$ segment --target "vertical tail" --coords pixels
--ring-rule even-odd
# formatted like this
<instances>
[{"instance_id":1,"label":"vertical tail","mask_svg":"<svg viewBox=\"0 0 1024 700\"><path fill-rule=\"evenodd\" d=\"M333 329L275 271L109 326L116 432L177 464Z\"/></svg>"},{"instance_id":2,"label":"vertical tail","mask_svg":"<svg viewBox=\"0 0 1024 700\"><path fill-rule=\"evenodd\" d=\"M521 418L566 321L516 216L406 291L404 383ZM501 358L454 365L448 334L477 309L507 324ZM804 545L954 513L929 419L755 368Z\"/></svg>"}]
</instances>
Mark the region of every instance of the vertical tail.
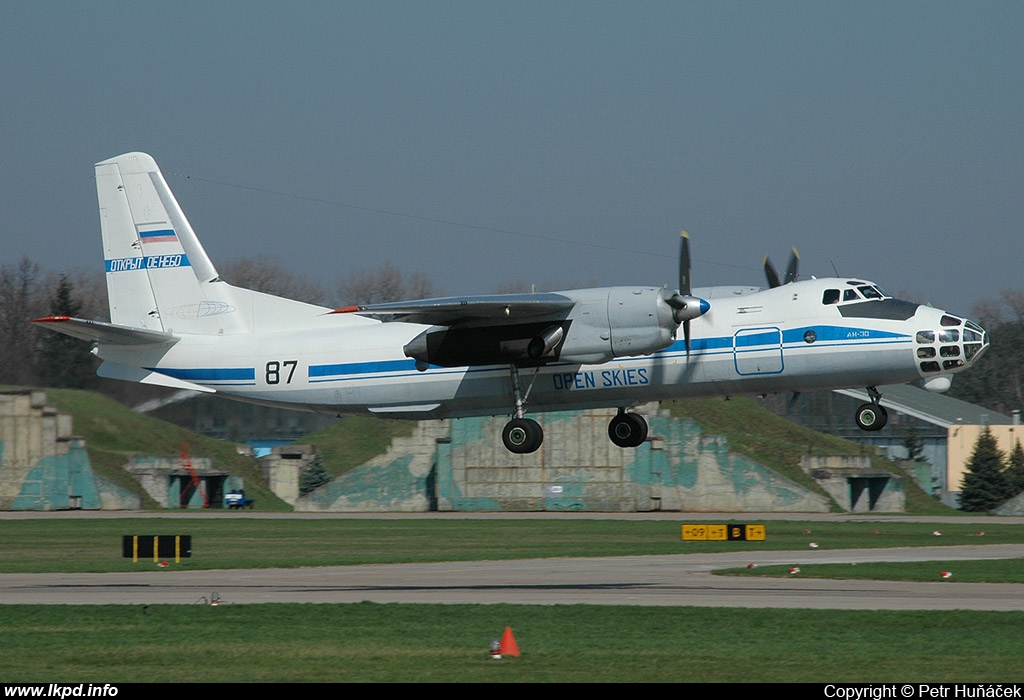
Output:
<instances>
[{"instance_id":1,"label":"vertical tail","mask_svg":"<svg viewBox=\"0 0 1024 700\"><path fill-rule=\"evenodd\" d=\"M236 333L248 330L247 314L238 311L233 288L219 280L218 274L180 208L153 158L145 153L128 153L96 164L96 178L111 319L112 323L139 328L186 333Z\"/></svg>"}]
</instances>

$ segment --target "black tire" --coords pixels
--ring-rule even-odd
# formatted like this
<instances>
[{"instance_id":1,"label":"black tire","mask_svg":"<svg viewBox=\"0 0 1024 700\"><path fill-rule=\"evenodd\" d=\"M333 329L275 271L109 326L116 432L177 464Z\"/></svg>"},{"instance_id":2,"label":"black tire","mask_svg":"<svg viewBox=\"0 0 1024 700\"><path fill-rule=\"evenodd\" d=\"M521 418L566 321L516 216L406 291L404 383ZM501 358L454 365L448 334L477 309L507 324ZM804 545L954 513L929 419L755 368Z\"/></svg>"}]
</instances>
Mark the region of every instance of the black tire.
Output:
<instances>
[{"instance_id":1,"label":"black tire","mask_svg":"<svg viewBox=\"0 0 1024 700\"><path fill-rule=\"evenodd\" d=\"M543 441L543 430L539 423L531 419L525 418L516 418L507 423L502 432L502 441L507 450L516 454L527 454L536 451L541 445Z\"/></svg>"},{"instance_id":2,"label":"black tire","mask_svg":"<svg viewBox=\"0 0 1024 700\"><path fill-rule=\"evenodd\" d=\"M865 431L872 432L881 430L887 424L888 416L885 408L877 404L869 403L865 403L858 408L855 415L855 420L859 428Z\"/></svg>"},{"instance_id":3,"label":"black tire","mask_svg":"<svg viewBox=\"0 0 1024 700\"><path fill-rule=\"evenodd\" d=\"M609 438L617 447L628 448L637 447L646 440L648 433L648 425L645 419L639 414L622 412L616 415L609 423L608 432Z\"/></svg>"}]
</instances>

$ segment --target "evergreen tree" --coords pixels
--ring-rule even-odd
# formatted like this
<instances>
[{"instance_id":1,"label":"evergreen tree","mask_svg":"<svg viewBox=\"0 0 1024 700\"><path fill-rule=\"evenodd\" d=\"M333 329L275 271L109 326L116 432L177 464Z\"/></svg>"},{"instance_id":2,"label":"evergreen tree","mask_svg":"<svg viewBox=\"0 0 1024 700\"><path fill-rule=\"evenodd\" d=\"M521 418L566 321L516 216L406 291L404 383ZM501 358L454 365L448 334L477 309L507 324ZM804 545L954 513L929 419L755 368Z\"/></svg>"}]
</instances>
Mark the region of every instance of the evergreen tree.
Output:
<instances>
[{"instance_id":1,"label":"evergreen tree","mask_svg":"<svg viewBox=\"0 0 1024 700\"><path fill-rule=\"evenodd\" d=\"M44 386L81 389L88 388L96 383L95 366L95 359L91 352L91 346L88 342L58 333L49 332L42 336L40 351L38 355L36 371L39 380ZM80 315L82 304L73 296L73 286L66 275L61 275L55 293L50 299L50 315L75 317Z\"/></svg>"},{"instance_id":2,"label":"evergreen tree","mask_svg":"<svg viewBox=\"0 0 1024 700\"><path fill-rule=\"evenodd\" d=\"M911 423L906 431L903 444L907 451L908 455L907 460L915 462L928 462L927 458L923 456L925 443L916 424Z\"/></svg>"},{"instance_id":3,"label":"evergreen tree","mask_svg":"<svg viewBox=\"0 0 1024 700\"><path fill-rule=\"evenodd\" d=\"M1007 479L1004 473L1004 454L999 450L995 438L987 425L979 437L969 463L968 471L964 477L960 500L960 508L965 511L976 512L988 512L1009 498Z\"/></svg>"},{"instance_id":4,"label":"evergreen tree","mask_svg":"<svg viewBox=\"0 0 1024 700\"><path fill-rule=\"evenodd\" d=\"M1011 498L1024 492L1024 449L1018 440L1009 456L1009 462L1006 469L1006 478L1008 485L1008 493Z\"/></svg>"},{"instance_id":5,"label":"evergreen tree","mask_svg":"<svg viewBox=\"0 0 1024 700\"><path fill-rule=\"evenodd\" d=\"M302 474L300 478L299 489L300 495L304 495L331 481L332 477L323 464L323 460L321 455L317 453Z\"/></svg>"}]
</instances>

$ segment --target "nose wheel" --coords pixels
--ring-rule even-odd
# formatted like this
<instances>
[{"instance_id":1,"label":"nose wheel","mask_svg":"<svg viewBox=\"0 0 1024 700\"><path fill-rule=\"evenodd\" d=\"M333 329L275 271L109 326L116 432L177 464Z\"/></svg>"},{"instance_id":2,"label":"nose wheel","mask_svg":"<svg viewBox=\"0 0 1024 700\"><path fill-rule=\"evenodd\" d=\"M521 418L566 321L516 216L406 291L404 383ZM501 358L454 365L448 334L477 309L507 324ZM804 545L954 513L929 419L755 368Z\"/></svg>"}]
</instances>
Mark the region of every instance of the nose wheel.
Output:
<instances>
[{"instance_id":1,"label":"nose wheel","mask_svg":"<svg viewBox=\"0 0 1024 700\"><path fill-rule=\"evenodd\" d=\"M609 422L608 433L610 439L616 446L624 448L637 447L646 440L648 433L648 425L643 416L633 413L628 413L620 409L617 415Z\"/></svg>"},{"instance_id":2,"label":"nose wheel","mask_svg":"<svg viewBox=\"0 0 1024 700\"><path fill-rule=\"evenodd\" d=\"M881 430L887 424L888 416L887 411L879 403L881 395L874 386L867 388L871 401L858 407L855 416L855 420L859 428L865 431L873 432Z\"/></svg>"}]
</instances>

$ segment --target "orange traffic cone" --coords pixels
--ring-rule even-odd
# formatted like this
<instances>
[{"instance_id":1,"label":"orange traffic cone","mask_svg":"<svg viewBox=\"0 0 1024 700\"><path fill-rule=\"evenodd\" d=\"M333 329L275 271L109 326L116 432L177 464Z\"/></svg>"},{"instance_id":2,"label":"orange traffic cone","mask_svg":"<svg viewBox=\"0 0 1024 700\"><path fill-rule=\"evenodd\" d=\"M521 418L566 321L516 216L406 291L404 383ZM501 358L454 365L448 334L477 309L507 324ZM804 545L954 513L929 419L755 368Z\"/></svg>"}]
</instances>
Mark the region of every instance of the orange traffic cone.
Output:
<instances>
[{"instance_id":1,"label":"orange traffic cone","mask_svg":"<svg viewBox=\"0 0 1024 700\"><path fill-rule=\"evenodd\" d=\"M501 641L500 650L502 655L520 657L520 652L518 646L514 638L512 631L510 627L506 627Z\"/></svg>"}]
</instances>

